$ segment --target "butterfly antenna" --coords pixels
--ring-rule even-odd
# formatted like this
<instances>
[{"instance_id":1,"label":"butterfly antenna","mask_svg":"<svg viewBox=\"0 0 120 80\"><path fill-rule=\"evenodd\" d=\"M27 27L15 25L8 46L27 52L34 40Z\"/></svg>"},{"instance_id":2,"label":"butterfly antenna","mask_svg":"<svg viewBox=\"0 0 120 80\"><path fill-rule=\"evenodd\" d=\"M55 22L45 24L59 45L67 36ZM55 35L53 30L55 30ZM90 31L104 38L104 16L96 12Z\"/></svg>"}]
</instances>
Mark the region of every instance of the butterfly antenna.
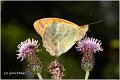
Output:
<instances>
[{"instance_id":1,"label":"butterfly antenna","mask_svg":"<svg viewBox=\"0 0 120 80\"><path fill-rule=\"evenodd\" d=\"M99 23L103 21L104 20L102 20L95 22L87 24L89 25Z\"/></svg>"},{"instance_id":2,"label":"butterfly antenna","mask_svg":"<svg viewBox=\"0 0 120 80\"><path fill-rule=\"evenodd\" d=\"M93 12L93 9L91 9L89 16L90 17Z\"/></svg>"},{"instance_id":3,"label":"butterfly antenna","mask_svg":"<svg viewBox=\"0 0 120 80\"><path fill-rule=\"evenodd\" d=\"M99 20L99 21L87 24L88 25L90 25L102 22L104 20ZM88 19L88 21L90 17L93 12L94 9L91 9Z\"/></svg>"},{"instance_id":4,"label":"butterfly antenna","mask_svg":"<svg viewBox=\"0 0 120 80\"><path fill-rule=\"evenodd\" d=\"M88 22L90 19L91 14L92 15L94 9L91 9L88 17Z\"/></svg>"}]
</instances>

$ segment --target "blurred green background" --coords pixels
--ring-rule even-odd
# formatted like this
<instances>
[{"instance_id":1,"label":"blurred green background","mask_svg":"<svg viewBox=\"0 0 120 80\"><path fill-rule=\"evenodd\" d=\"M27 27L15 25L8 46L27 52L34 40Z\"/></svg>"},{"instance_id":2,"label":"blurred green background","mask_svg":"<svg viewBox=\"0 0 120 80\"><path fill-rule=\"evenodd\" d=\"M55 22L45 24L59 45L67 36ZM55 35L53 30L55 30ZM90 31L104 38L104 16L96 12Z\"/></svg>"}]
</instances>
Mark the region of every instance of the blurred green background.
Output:
<instances>
[{"instance_id":1,"label":"blurred green background","mask_svg":"<svg viewBox=\"0 0 120 80\"><path fill-rule=\"evenodd\" d=\"M51 57L48 52L47 52L43 46L41 38L35 30L33 26L34 21L38 19L49 17L56 17L65 19L73 22L79 25L83 25L88 23L95 22L101 20L103 20L103 22L92 25L90 25L89 30L87 33L88 36L92 36L96 38L101 40L102 42L102 46L104 49L104 51L95 54L95 65L93 71L91 71L89 78L96 79L118 79L119 77L119 2L117 1L95 1L97 2L91 1L90 2L84 1L63 1L65 2L59 1L50 1L52 2L44 1L28 1L30 2L23 1L25 2L19 1L2 1L1 4L1 71L1 77L5 79L21 79L19 78L28 79L32 79L37 78L37 76L30 72L27 66L27 64L25 60L21 62L19 61L21 60L17 60L17 55L15 54L19 54L15 51L17 50L17 46L20 42L25 40L29 38L33 38L40 41L38 42L41 44L38 48L43 50L38 54L38 55L44 66L42 73L43 78L46 79L50 78L50 75L47 69L48 66L50 62L54 60L54 57ZM75 48L76 44L66 53L61 55L60 58L61 63L64 65L65 69L66 69L64 73L65 73L64 79L83 79L85 75L85 73L81 68L81 64L80 66L82 55L79 51L78 53ZM14 73L12 72L22 72L26 73L24 75L20 74L11 74L10 76L10 73ZM92 14L90 15L91 10L92 10ZM7 71L9 74L6 74Z\"/></svg>"}]
</instances>

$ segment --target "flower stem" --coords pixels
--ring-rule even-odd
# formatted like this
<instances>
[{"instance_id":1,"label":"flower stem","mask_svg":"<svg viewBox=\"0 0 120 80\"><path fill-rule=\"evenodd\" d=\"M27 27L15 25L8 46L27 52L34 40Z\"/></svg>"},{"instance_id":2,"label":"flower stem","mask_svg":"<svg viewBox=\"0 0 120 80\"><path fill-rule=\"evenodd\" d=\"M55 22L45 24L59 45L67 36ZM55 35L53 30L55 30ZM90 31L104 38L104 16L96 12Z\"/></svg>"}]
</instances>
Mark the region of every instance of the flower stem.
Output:
<instances>
[{"instance_id":1,"label":"flower stem","mask_svg":"<svg viewBox=\"0 0 120 80\"><path fill-rule=\"evenodd\" d=\"M37 77L38 75L39 80L43 80L41 74L39 73L37 73Z\"/></svg>"},{"instance_id":2,"label":"flower stem","mask_svg":"<svg viewBox=\"0 0 120 80\"><path fill-rule=\"evenodd\" d=\"M86 71L85 80L88 80L89 74L89 70Z\"/></svg>"}]
</instances>

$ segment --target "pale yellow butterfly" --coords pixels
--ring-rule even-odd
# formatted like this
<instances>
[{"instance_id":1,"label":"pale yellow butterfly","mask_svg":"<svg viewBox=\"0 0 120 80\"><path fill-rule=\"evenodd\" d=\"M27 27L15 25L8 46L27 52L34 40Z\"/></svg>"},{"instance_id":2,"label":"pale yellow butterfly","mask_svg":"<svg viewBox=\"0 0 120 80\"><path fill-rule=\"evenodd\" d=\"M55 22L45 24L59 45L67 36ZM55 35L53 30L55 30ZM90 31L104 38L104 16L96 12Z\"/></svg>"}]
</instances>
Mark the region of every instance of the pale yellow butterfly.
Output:
<instances>
[{"instance_id":1,"label":"pale yellow butterfly","mask_svg":"<svg viewBox=\"0 0 120 80\"><path fill-rule=\"evenodd\" d=\"M74 23L67 20L62 19L58 18L42 18L44 19L40 19L34 22L34 27L38 34L40 34L40 35L42 38L43 45L50 54L51 55L57 57L58 57L62 54L68 51L76 42L77 41L82 39L85 35L88 30L88 26L90 25L87 25L79 26ZM93 24L92 22L91 24Z\"/></svg>"}]
</instances>

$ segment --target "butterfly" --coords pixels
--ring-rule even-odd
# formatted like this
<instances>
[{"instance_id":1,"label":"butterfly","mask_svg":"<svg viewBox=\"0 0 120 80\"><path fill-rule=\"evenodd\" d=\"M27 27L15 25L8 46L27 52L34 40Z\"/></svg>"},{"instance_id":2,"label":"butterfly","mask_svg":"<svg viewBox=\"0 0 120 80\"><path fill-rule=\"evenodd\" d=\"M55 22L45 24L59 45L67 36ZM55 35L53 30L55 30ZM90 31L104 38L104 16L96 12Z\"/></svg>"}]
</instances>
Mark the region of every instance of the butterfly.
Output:
<instances>
[{"instance_id":1,"label":"butterfly","mask_svg":"<svg viewBox=\"0 0 120 80\"><path fill-rule=\"evenodd\" d=\"M52 56L58 57L62 54L68 51L75 43L83 38L88 30L88 27L89 25L78 26L78 25L74 23L64 19L56 18L42 18L44 19L40 19L34 22L34 24L33 24L35 29L37 32L42 38L43 45L50 54Z\"/></svg>"}]
</instances>

